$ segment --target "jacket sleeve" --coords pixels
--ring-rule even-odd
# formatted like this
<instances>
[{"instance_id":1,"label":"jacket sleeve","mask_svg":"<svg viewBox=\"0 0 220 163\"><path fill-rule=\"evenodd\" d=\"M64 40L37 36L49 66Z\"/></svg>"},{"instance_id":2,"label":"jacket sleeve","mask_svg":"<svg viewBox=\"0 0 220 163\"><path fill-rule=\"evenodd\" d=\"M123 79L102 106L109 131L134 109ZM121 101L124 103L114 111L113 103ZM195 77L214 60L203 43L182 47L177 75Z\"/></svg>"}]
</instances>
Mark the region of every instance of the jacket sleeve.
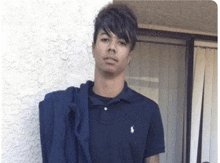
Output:
<instances>
[{"instance_id":1,"label":"jacket sleeve","mask_svg":"<svg viewBox=\"0 0 220 163\"><path fill-rule=\"evenodd\" d=\"M44 100L39 103L39 114L40 128L40 132L41 146L43 163L48 163L48 155L49 155L52 142L53 134L54 115L54 112L52 99L52 95L51 93L46 95Z\"/></svg>"}]
</instances>

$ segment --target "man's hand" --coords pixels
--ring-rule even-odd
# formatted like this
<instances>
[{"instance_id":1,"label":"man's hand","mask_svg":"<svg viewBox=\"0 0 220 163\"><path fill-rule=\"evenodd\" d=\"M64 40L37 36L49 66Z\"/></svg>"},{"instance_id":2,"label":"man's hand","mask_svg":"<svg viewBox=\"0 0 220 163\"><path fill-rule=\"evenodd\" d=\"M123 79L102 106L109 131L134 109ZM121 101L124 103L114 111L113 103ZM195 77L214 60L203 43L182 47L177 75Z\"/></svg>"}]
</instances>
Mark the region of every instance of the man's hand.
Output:
<instances>
[{"instance_id":1,"label":"man's hand","mask_svg":"<svg viewBox=\"0 0 220 163\"><path fill-rule=\"evenodd\" d=\"M145 159L144 163L159 163L159 154L155 155Z\"/></svg>"}]
</instances>

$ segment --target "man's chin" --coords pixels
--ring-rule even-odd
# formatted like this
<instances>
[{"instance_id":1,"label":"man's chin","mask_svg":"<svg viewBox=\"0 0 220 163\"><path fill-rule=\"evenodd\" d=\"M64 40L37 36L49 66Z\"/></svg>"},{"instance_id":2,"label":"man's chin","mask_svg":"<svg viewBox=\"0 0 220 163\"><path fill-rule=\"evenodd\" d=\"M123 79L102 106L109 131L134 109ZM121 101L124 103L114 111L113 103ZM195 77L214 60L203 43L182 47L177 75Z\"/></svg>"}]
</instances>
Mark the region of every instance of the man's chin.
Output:
<instances>
[{"instance_id":1,"label":"man's chin","mask_svg":"<svg viewBox=\"0 0 220 163\"><path fill-rule=\"evenodd\" d=\"M105 77L109 78L113 78L121 74L121 72L109 69L104 71L103 72Z\"/></svg>"},{"instance_id":2,"label":"man's chin","mask_svg":"<svg viewBox=\"0 0 220 163\"><path fill-rule=\"evenodd\" d=\"M105 76L112 77L116 75L116 72L112 70L105 70L104 72Z\"/></svg>"}]
</instances>

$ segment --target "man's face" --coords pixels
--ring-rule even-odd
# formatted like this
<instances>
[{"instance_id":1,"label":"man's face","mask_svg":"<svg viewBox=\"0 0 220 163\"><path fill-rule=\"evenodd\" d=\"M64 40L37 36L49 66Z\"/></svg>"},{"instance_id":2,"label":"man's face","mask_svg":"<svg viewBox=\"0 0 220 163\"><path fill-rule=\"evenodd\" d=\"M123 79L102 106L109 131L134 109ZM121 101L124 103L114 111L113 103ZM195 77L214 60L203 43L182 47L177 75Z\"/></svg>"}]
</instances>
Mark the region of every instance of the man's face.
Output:
<instances>
[{"instance_id":1,"label":"man's face","mask_svg":"<svg viewBox=\"0 0 220 163\"><path fill-rule=\"evenodd\" d=\"M118 38L115 34L111 32L109 35L103 30L99 30L97 37L96 43L93 47L93 55L95 59L96 64L96 68L100 73L104 73L105 75L116 76L122 73L124 73L124 71L131 58L130 53L130 44L125 42L125 40L123 39Z\"/></svg>"}]
</instances>

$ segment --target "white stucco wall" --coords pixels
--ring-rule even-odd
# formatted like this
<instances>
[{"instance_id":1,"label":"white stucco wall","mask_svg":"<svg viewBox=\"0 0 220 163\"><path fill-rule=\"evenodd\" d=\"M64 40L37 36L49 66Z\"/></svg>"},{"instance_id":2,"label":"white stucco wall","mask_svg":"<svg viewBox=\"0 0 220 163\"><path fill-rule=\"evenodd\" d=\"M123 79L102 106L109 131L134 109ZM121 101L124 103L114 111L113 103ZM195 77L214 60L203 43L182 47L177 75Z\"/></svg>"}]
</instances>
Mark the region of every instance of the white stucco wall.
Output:
<instances>
[{"instance_id":1,"label":"white stucco wall","mask_svg":"<svg viewBox=\"0 0 220 163\"><path fill-rule=\"evenodd\" d=\"M39 116L38 103L43 99L45 94L52 91L60 89L65 89L69 86L77 86L89 79L93 80L94 62L92 55L91 46L93 34L93 21L98 11L106 4L113 0L55 0L51 1L37 0L3 0L2 31L3 50L2 61L2 88L3 86L2 96L2 163L41 163L40 137L39 132Z\"/></svg>"}]
</instances>

